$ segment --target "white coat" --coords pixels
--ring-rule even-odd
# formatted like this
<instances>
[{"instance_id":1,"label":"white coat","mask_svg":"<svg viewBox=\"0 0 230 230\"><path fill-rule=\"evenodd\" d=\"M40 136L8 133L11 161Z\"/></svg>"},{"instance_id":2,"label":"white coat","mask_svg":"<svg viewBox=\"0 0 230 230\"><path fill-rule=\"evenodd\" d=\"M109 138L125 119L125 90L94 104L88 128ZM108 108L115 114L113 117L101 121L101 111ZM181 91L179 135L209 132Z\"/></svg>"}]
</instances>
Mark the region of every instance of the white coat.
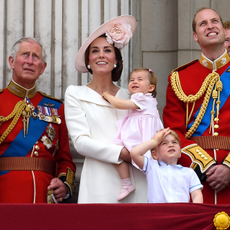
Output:
<instances>
[{"instance_id":1,"label":"white coat","mask_svg":"<svg viewBox=\"0 0 230 230\"><path fill-rule=\"evenodd\" d=\"M84 163L81 175L78 203L118 203L117 198L121 187L119 174L112 163L117 164L121 162L119 159L120 152L123 147L113 144L109 144L113 141L117 129L116 124L117 120L123 117L128 112L125 110L119 110L114 108L106 101L98 93L86 86L69 86L66 91L65 96L65 114L67 127L74 146L77 152L85 157ZM130 165L130 175L133 184L137 189L127 197L120 202L124 203L147 203L147 184L145 176L142 172ZM120 88L117 93L117 97L124 99L129 99L129 95L128 90Z\"/></svg>"}]
</instances>

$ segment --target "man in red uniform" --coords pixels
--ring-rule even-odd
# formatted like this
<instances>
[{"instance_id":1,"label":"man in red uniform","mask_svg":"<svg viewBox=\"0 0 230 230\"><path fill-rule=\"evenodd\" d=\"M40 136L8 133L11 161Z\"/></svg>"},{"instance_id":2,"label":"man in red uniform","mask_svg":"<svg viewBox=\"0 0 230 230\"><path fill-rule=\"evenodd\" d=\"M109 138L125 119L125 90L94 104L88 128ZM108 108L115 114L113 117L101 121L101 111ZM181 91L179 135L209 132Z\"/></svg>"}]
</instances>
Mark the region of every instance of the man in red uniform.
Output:
<instances>
[{"instance_id":1,"label":"man in red uniform","mask_svg":"<svg viewBox=\"0 0 230 230\"><path fill-rule=\"evenodd\" d=\"M203 193L205 203L214 203L219 204L226 203L230 203L230 189L229 185L230 181L230 158L229 154L230 148L230 70L230 59L224 46L225 36L225 31L221 17L213 10L209 8L203 8L198 10L193 20L193 36L195 41L199 43L202 52L200 60L196 60L189 63L174 70L169 77L169 84L167 90L166 101L166 105L163 112L164 125L176 131L181 139L183 153L180 162L182 165L191 167L195 170L202 181L204 186Z\"/></svg>"},{"instance_id":2,"label":"man in red uniform","mask_svg":"<svg viewBox=\"0 0 230 230\"><path fill-rule=\"evenodd\" d=\"M62 102L43 93L36 90L35 82L44 71L46 67L45 52L41 44L35 38L22 38L14 44L9 61L10 66L12 70L12 79L7 88L0 91L0 197L0 203L47 203L60 202L70 196L72 192L76 167L70 154L68 136L64 114L64 106Z\"/></svg>"},{"instance_id":3,"label":"man in red uniform","mask_svg":"<svg viewBox=\"0 0 230 230\"><path fill-rule=\"evenodd\" d=\"M230 21L226 21L224 24L225 29L226 33L225 36L226 34L225 38L225 42L224 45L225 43L225 48L226 48L229 55L230 55Z\"/></svg>"}]
</instances>

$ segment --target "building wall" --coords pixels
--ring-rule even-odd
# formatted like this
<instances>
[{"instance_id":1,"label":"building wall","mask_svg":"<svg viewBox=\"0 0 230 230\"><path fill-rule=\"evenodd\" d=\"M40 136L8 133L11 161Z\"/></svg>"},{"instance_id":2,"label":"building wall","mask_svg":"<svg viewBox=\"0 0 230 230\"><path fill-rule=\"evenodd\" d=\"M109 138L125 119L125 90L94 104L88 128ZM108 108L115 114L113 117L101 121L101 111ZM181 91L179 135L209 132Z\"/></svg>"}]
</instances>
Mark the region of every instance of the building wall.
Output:
<instances>
[{"instance_id":1,"label":"building wall","mask_svg":"<svg viewBox=\"0 0 230 230\"><path fill-rule=\"evenodd\" d=\"M134 37L134 47L139 46L138 49L133 48L133 67L136 68L140 66L152 69L155 73L158 81L157 86L157 92L158 108L161 115L165 101L165 94L167 82L167 77L171 70L177 66L178 44L178 29L177 25L178 17L178 0L172 0L168 1L166 0L154 0L150 1L137 1L137 6L140 10L134 12L138 12L136 16L138 20L138 31Z\"/></svg>"},{"instance_id":2,"label":"building wall","mask_svg":"<svg viewBox=\"0 0 230 230\"><path fill-rule=\"evenodd\" d=\"M121 79L118 83L119 86L127 87L130 72L135 68L142 66L152 69L156 74L158 79L157 92L158 107L161 117L165 102L165 95L167 84L167 78L170 72L179 65L189 62L200 57L200 50L198 44L194 42L192 32L191 23L196 10L202 7L210 7L218 11L224 20L222 21L230 20L229 12L230 6L230 0L112 0L4 0L0 0L0 88L6 87L11 78L11 70L8 64L8 57L10 54L10 50L15 41L24 36L31 36L35 37L42 42L47 53L47 67L44 73L38 80L37 85L38 89L63 100L65 91L68 85L83 85L91 80L91 75L77 73L74 67L74 63L77 52L83 42L92 31L105 21L118 15L129 14L133 15L137 20L137 28L132 40L129 45L122 50L124 65L124 70ZM70 141L72 154L77 167L76 178L75 195L70 202L76 202L81 170L84 158L75 151Z\"/></svg>"}]
</instances>

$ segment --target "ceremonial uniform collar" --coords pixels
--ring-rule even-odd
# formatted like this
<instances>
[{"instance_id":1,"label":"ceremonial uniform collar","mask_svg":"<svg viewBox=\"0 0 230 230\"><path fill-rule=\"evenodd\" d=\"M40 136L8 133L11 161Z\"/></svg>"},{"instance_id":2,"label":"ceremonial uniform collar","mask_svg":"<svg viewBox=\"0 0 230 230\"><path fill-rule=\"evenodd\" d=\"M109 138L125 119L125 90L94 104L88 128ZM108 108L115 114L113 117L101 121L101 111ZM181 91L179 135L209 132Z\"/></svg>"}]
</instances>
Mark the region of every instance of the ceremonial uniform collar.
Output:
<instances>
[{"instance_id":1,"label":"ceremonial uniform collar","mask_svg":"<svg viewBox=\"0 0 230 230\"><path fill-rule=\"evenodd\" d=\"M21 86L14 81L12 79L10 83L7 87L8 90L15 95L24 99L25 97L32 98L34 97L37 91L36 90L36 86L34 85L31 89L27 89Z\"/></svg>"},{"instance_id":2,"label":"ceremonial uniform collar","mask_svg":"<svg viewBox=\"0 0 230 230\"><path fill-rule=\"evenodd\" d=\"M201 64L202 65L207 68L212 70L216 70L222 67L230 61L230 58L227 52L227 50L225 50L225 52L220 57L213 61L212 61L209 59L202 53L201 56L200 60L199 60Z\"/></svg>"}]
</instances>

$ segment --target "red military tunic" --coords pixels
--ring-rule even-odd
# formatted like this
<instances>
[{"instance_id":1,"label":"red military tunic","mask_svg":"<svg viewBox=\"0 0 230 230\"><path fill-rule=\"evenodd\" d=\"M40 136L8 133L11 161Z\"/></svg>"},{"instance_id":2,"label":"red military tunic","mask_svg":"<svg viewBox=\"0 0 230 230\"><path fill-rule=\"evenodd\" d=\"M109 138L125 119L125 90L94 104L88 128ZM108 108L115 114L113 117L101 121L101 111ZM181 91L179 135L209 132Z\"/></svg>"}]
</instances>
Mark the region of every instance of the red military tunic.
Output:
<instances>
[{"instance_id":1,"label":"red military tunic","mask_svg":"<svg viewBox=\"0 0 230 230\"><path fill-rule=\"evenodd\" d=\"M49 160L45 162L56 162L56 169L53 175L45 171L29 170L16 170L0 171L0 203L47 203L47 188L52 178L57 177L63 181L68 186L71 194L74 182L74 175L76 168L71 156L69 148L69 143L67 130L65 122L64 111L64 106L61 102L42 93L36 91L36 86L30 90L24 89L12 81L11 81L10 85L0 93L0 116L7 117L14 109L16 104L27 96L28 100L27 104L34 106L35 109L39 103L42 103L40 108L49 111L49 108L54 108L58 103L59 105L58 109L53 109L52 111L57 114L57 122L51 122L52 119L39 119L38 112L33 114L33 117L31 111L29 118L25 117L28 122L28 134L26 134L27 127L25 122L25 137L23 137L16 142L15 141L21 131L24 133L23 116L21 115L16 123L13 121L14 117L2 123L0 127L0 152L0 167L6 167L5 163L1 161L3 159L7 159L14 157L16 160L24 158L36 158ZM3 134L7 129L8 127L12 127L12 131L8 132L4 140ZM32 141L31 141L30 137L35 134L39 137ZM51 114L50 116L44 116L47 118L52 118ZM41 126L45 127L40 130ZM31 146L28 150L27 146ZM47 168L48 172L51 168Z\"/></svg>"},{"instance_id":2,"label":"red military tunic","mask_svg":"<svg viewBox=\"0 0 230 230\"><path fill-rule=\"evenodd\" d=\"M198 125L197 129L190 139L189 135L186 139L185 137L186 133L190 127L186 127L186 116L188 117L192 109L193 103L189 103L187 116L186 113L186 109L187 103L178 98L175 92L175 86L173 90L172 83L174 78L170 78L173 73L168 78L169 83L167 88L166 103L163 113L164 126L176 131L180 138L182 146L182 152L184 152L178 162L184 166L191 167L197 172L200 178L205 180L204 176L207 169L214 164L223 164L230 167L228 156L230 150L229 147L215 147L214 149L209 149L209 146L219 138L230 137L230 98L228 94L226 97L226 102L220 102L221 107L218 118L216 118L217 111L211 120L211 114L206 111L204 117ZM182 88L178 85L178 89L182 89L185 95L196 95L201 88L202 85L207 76L212 72L213 68L220 76L230 67L230 59L226 52L223 55L213 62L208 59L202 54L201 59L194 61L175 70L174 73L178 72L179 80ZM204 189L203 188L204 203L214 203L221 204L230 203L230 186L217 194L211 188L205 181L203 181ZM207 90L202 95L195 103L194 110L188 123L194 122L196 114L203 103ZM210 137L215 139L209 139L209 143L205 140L206 144L203 150L194 140L193 136L200 137L198 136L206 137ZM219 146L222 144L227 145L223 139L219 139ZM208 122L208 128L205 124L205 117ZM210 133L209 132L211 122L213 124ZM203 134L197 131L203 128ZM230 87L230 85L223 85L223 89L225 87ZM230 74L226 77L230 80ZM223 96L223 90L219 95ZM211 107L214 105L210 103ZM211 98L212 96L212 90L211 92ZM210 99L206 100L209 102ZM214 107L216 108L216 103Z\"/></svg>"}]
</instances>

